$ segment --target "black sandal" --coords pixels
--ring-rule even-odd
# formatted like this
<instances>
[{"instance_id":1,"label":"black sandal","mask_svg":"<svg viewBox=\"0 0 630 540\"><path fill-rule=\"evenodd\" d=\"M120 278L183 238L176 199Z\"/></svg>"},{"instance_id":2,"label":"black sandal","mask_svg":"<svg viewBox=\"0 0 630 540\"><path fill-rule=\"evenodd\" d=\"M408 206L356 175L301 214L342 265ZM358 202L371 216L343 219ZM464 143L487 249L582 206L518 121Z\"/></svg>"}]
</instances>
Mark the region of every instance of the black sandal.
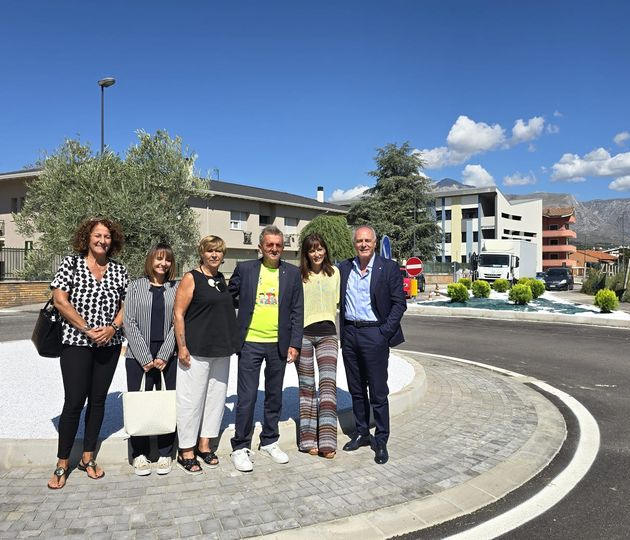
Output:
<instances>
[{"instance_id":1,"label":"black sandal","mask_svg":"<svg viewBox=\"0 0 630 540\"><path fill-rule=\"evenodd\" d=\"M87 463L83 463L82 458L77 466L78 469L87 473L89 468L94 469L94 473L97 474L97 470L96 469L97 465L94 459L90 459ZM103 470L101 476L91 476L87 474L88 477L94 480L98 480L102 479L106 474Z\"/></svg>"},{"instance_id":2,"label":"black sandal","mask_svg":"<svg viewBox=\"0 0 630 540\"><path fill-rule=\"evenodd\" d=\"M48 482L47 487L52 490L57 490L62 489L66 485L68 473L68 469L60 466L57 466L54 471L53 473L56 478L57 476L57 483L62 477L66 477L63 485L55 487L52 487Z\"/></svg>"},{"instance_id":3,"label":"black sandal","mask_svg":"<svg viewBox=\"0 0 630 540\"><path fill-rule=\"evenodd\" d=\"M177 462L178 466L188 474L193 475L199 475L203 473L203 470L196 457L190 458L184 458L178 454L177 458ZM192 470L195 466L199 468L198 470Z\"/></svg>"},{"instance_id":4,"label":"black sandal","mask_svg":"<svg viewBox=\"0 0 630 540\"><path fill-rule=\"evenodd\" d=\"M219 460L215 452L211 450L207 452L203 452L196 448L196 455L200 457L209 468L216 468L219 464Z\"/></svg>"}]
</instances>

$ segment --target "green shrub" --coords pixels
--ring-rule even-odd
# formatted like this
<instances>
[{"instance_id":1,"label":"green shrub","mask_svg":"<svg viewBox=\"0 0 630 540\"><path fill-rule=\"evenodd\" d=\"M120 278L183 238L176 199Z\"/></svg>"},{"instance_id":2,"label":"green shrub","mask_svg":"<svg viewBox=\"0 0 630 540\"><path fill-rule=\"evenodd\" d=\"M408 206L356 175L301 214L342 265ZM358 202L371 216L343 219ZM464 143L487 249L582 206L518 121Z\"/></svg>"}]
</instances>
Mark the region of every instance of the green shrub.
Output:
<instances>
[{"instance_id":1,"label":"green shrub","mask_svg":"<svg viewBox=\"0 0 630 540\"><path fill-rule=\"evenodd\" d=\"M458 280L458 283L463 284L467 289L471 289L472 284L472 280L471 278L463 277Z\"/></svg>"},{"instance_id":2,"label":"green shrub","mask_svg":"<svg viewBox=\"0 0 630 540\"><path fill-rule=\"evenodd\" d=\"M594 295L601 289L605 288L606 274L600 270L594 269L588 269L587 276L582 285L580 292L587 294Z\"/></svg>"},{"instance_id":3,"label":"green shrub","mask_svg":"<svg viewBox=\"0 0 630 540\"><path fill-rule=\"evenodd\" d=\"M609 313L618 308L619 302L617 297L614 291L605 288L598 291L595 296L594 304L599 307L602 313Z\"/></svg>"},{"instance_id":4,"label":"green shrub","mask_svg":"<svg viewBox=\"0 0 630 540\"><path fill-rule=\"evenodd\" d=\"M535 299L542 295L545 291L546 287L544 281L533 278L530 278L527 284L528 284L532 292L533 299Z\"/></svg>"},{"instance_id":5,"label":"green shrub","mask_svg":"<svg viewBox=\"0 0 630 540\"><path fill-rule=\"evenodd\" d=\"M533 279L534 278L526 277L521 277L517 282L517 284L528 284L531 279Z\"/></svg>"},{"instance_id":6,"label":"green shrub","mask_svg":"<svg viewBox=\"0 0 630 540\"><path fill-rule=\"evenodd\" d=\"M510 289L508 299L517 304L524 305L531 301L533 297L531 289L528 284L516 284Z\"/></svg>"},{"instance_id":7,"label":"green shrub","mask_svg":"<svg viewBox=\"0 0 630 540\"><path fill-rule=\"evenodd\" d=\"M605 284L604 288L609 289L615 292L618 298L621 298L624 288L625 270L621 271L612 276L607 276L605 280Z\"/></svg>"},{"instance_id":8,"label":"green shrub","mask_svg":"<svg viewBox=\"0 0 630 540\"><path fill-rule=\"evenodd\" d=\"M500 279L495 280L492 286L495 291L500 292L505 292L510 288L510 284L508 280L502 278Z\"/></svg>"},{"instance_id":9,"label":"green shrub","mask_svg":"<svg viewBox=\"0 0 630 540\"><path fill-rule=\"evenodd\" d=\"M472 283L472 289L473 295L477 298L488 298L490 295L491 288L488 282L481 280L477 280Z\"/></svg>"},{"instance_id":10,"label":"green shrub","mask_svg":"<svg viewBox=\"0 0 630 540\"><path fill-rule=\"evenodd\" d=\"M447 286L447 295L451 298L451 302L460 302L465 303L469 299L469 295L467 287L461 283L452 283Z\"/></svg>"}]
</instances>

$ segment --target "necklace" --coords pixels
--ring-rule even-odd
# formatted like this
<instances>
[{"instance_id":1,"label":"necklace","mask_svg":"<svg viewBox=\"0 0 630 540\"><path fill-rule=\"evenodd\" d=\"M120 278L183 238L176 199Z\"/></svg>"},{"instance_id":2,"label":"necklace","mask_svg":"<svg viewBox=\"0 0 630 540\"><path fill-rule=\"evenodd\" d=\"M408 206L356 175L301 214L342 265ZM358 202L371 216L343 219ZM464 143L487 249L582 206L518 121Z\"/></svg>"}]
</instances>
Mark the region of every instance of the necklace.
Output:
<instances>
[{"instance_id":1,"label":"necklace","mask_svg":"<svg viewBox=\"0 0 630 540\"><path fill-rule=\"evenodd\" d=\"M210 277L206 274L202 266L200 264L200 270L204 276L204 277L208 277L207 282L209 286L215 288L219 293L224 292L226 288L224 283L218 278L210 276Z\"/></svg>"}]
</instances>

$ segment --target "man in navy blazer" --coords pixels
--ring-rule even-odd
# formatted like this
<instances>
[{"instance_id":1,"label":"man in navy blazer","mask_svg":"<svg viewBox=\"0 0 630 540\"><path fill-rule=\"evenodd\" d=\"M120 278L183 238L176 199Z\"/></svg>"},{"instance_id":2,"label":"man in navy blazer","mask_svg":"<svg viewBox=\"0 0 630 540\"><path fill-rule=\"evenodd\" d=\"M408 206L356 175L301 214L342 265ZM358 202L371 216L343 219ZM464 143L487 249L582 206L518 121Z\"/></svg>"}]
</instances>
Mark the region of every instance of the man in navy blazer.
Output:
<instances>
[{"instance_id":1,"label":"man in navy blazer","mask_svg":"<svg viewBox=\"0 0 630 540\"><path fill-rule=\"evenodd\" d=\"M353 241L357 256L339 264L341 280L340 303L340 337L348 385L352 400L357 433L342 449L352 452L362 446L372 446L375 453L375 463L384 464L388 459L387 443L390 431L388 393L389 389L387 384L389 349L405 341L400 324L406 305L401 274L398 264L375 254L376 234L372 227L365 225L355 229ZM370 405L373 412L376 427L373 440L370 436Z\"/></svg>"},{"instance_id":2,"label":"man in navy blazer","mask_svg":"<svg viewBox=\"0 0 630 540\"><path fill-rule=\"evenodd\" d=\"M288 456L279 447L277 443L279 437L278 422L281 414L283 382L286 364L297 360L302 343L303 327L303 290L299 268L281 260L284 244L283 233L276 226L267 226L261 231L259 247L262 253L262 259L238 263L229 282L229 289L239 306L237 321L240 349L238 363L237 400L235 426L235 434L231 441L233 450L232 461L237 470L246 472L253 469L250 450L253 427L253 420L262 363L265 362L265 387L264 418L259 449L277 463L288 463Z\"/></svg>"}]
</instances>

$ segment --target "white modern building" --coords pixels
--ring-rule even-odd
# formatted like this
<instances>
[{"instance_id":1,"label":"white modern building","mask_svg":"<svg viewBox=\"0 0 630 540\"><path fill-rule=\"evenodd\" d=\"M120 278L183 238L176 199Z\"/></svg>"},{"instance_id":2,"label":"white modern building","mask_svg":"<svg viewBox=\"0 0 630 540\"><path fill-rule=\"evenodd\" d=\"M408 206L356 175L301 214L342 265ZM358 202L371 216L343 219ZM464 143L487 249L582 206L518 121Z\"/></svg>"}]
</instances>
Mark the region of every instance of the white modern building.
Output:
<instances>
[{"instance_id":1,"label":"white modern building","mask_svg":"<svg viewBox=\"0 0 630 540\"><path fill-rule=\"evenodd\" d=\"M471 254L482 252L484 239L513 239L524 240L538 245L536 267L542 268L542 199L535 199L508 201L497 186L439 191L435 193L436 220L441 227L442 234L437 259L446 262L469 262Z\"/></svg>"}]
</instances>

